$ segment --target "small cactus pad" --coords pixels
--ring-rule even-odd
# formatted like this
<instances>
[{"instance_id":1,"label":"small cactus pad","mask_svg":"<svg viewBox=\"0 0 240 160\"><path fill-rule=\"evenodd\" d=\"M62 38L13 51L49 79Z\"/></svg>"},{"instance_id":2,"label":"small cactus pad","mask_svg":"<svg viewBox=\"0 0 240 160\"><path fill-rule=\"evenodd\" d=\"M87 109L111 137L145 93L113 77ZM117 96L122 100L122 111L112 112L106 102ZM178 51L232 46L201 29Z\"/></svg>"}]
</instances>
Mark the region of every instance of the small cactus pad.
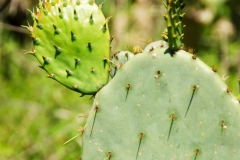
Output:
<instances>
[{"instance_id":1,"label":"small cactus pad","mask_svg":"<svg viewBox=\"0 0 240 160\"><path fill-rule=\"evenodd\" d=\"M82 159L87 160L102 160L106 159L117 160L227 160L239 160L240 154L240 106L239 102L231 92L220 77L209 67L200 60L192 58L192 54L179 50L173 55L170 49L163 47L159 47L148 52L137 54L123 66L109 84L102 88L96 95L94 103L87 122L83 136L83 150Z\"/></svg>"},{"instance_id":2,"label":"small cactus pad","mask_svg":"<svg viewBox=\"0 0 240 160\"><path fill-rule=\"evenodd\" d=\"M44 2L40 1L37 9L31 13L34 21L34 26L25 26L29 31L34 43L34 50L30 53L35 56L41 64L41 68L48 72L50 78L55 80L73 90L85 94L94 94L104 85L108 82L109 74L109 65L103 58L109 58L110 46L110 37L108 29L108 19L105 19L101 10L101 6L96 5L93 0L88 1L84 0L59 0L55 2L49 0Z\"/></svg>"},{"instance_id":3,"label":"small cactus pad","mask_svg":"<svg viewBox=\"0 0 240 160\"><path fill-rule=\"evenodd\" d=\"M113 78L119 69L129 60L134 56L134 54L128 51L120 51L116 53L115 53L112 58L112 62L111 60L109 71L110 69L110 76Z\"/></svg>"}]
</instances>

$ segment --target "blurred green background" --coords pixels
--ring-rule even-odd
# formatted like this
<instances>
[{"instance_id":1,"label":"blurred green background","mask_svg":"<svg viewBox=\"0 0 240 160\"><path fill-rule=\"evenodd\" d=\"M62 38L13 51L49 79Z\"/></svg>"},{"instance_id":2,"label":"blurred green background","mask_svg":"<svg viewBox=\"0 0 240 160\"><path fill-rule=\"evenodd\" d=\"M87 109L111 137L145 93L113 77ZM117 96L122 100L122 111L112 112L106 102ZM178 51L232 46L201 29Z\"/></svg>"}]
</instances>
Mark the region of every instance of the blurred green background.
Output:
<instances>
[{"instance_id":1,"label":"blurred green background","mask_svg":"<svg viewBox=\"0 0 240 160\"><path fill-rule=\"evenodd\" d=\"M31 9L38 4L38 0L0 0L0 160L40 160L77 159L80 155L82 142L81 135L65 145L62 144L79 133L79 128L84 125L85 120L91 105L90 97L80 98L78 94L69 90L57 83L45 77L46 73L38 68L38 63L33 57L24 55L24 50L32 49L33 45L27 31L19 26L23 25L27 25L27 22L32 23L30 16L26 9ZM218 74L226 79L226 83L231 87L235 95L239 94L239 88L237 80L240 75L240 0L185 0L186 3L184 24L186 24L184 41L185 49L192 48L196 50L195 53L210 66L218 68ZM106 0L103 11L107 17L112 16L110 23L111 34L115 36L112 46L112 53L121 50L128 50L132 51L134 46L139 46L144 48L148 41L161 39L161 34L165 27L165 23L162 16L166 11L162 4L163 0ZM100 4L103 0L96 0L96 4Z\"/></svg>"}]
</instances>

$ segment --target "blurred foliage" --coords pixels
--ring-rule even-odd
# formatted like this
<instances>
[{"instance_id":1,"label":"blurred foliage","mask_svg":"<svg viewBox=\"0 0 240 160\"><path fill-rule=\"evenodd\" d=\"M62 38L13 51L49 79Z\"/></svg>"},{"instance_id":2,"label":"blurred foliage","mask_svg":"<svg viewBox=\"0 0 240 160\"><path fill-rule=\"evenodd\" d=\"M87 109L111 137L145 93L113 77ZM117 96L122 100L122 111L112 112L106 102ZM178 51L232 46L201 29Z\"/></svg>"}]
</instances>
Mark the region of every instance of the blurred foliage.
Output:
<instances>
[{"instance_id":1,"label":"blurred foliage","mask_svg":"<svg viewBox=\"0 0 240 160\"><path fill-rule=\"evenodd\" d=\"M82 141L80 136L65 145L62 144L79 133L78 128L84 124L91 102L87 103L90 97L80 98L78 94L69 90L55 82L44 77L45 73L38 68L36 60L32 57L23 55L24 51L32 48L32 42L25 29L20 28L21 24L26 25L28 21L32 24L30 14L25 10L28 8L32 9L38 2L38 0L1 0L0 3L0 109L0 160L28 159L35 160L45 159L49 160L54 159L77 159L81 152ZM185 0L186 3L184 25L186 23L184 44L186 50L190 47L196 49L195 53L205 62L212 67L217 67L220 75L226 78L226 83L232 88L234 93L238 95L238 86L237 79L240 75L240 0ZM112 46L112 53L121 50L128 50L132 51L133 46L139 46L143 48L151 39L153 41L161 39L161 34L165 27L165 22L162 17L166 11L162 4L163 0L106 0L103 10L106 16L113 16L110 22L111 34L115 36ZM103 0L96 0L99 5Z\"/></svg>"}]
</instances>

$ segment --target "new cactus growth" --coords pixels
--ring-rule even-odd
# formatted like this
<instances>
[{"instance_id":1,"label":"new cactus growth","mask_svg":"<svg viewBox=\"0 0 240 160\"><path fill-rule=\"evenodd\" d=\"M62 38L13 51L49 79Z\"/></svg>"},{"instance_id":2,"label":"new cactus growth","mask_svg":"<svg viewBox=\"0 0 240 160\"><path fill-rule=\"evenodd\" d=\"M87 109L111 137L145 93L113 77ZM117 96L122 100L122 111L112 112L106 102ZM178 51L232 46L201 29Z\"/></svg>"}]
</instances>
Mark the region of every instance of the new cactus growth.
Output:
<instances>
[{"instance_id":1,"label":"new cactus growth","mask_svg":"<svg viewBox=\"0 0 240 160\"><path fill-rule=\"evenodd\" d=\"M110 63L110 67L109 72L110 70L110 76L113 78L117 72L126 62L132 58L133 58L134 54L128 51L120 51L116 53L115 53L112 58L112 61Z\"/></svg>"},{"instance_id":2,"label":"new cactus growth","mask_svg":"<svg viewBox=\"0 0 240 160\"><path fill-rule=\"evenodd\" d=\"M108 82L109 72L108 74L109 65L103 58L109 58L110 42L110 38L107 24L109 19L105 19L101 10L102 5L98 6L93 1L75 0L70 0L66 1L62 0L56 1L48 1L44 2L40 1L37 9L31 13L34 21L34 26L25 26L29 31L34 43L34 49L26 53L29 53L37 58L41 65L40 67L46 71L49 75L48 77L53 79L73 90L85 94L94 94L103 86Z\"/></svg>"},{"instance_id":3,"label":"new cactus growth","mask_svg":"<svg viewBox=\"0 0 240 160\"><path fill-rule=\"evenodd\" d=\"M167 2L163 4L167 10L168 11L166 15L164 15L164 19L166 20L167 24L167 38L169 43L169 47L172 51L176 51L180 49L182 46L182 40L184 35L183 32L182 18L184 17L185 13L182 12L183 9L185 5L183 2L183 0L167 0Z\"/></svg>"},{"instance_id":4,"label":"new cactus growth","mask_svg":"<svg viewBox=\"0 0 240 160\"><path fill-rule=\"evenodd\" d=\"M110 61L108 57L109 43L113 38L108 35L107 21L94 3L77 3L80 1L71 1L67 3L63 1L53 5L49 2L40 5L40 10L33 14L36 24L32 27L28 27L35 44L35 49L28 52L37 57L43 68L49 73L49 77L54 79L74 90L84 93L91 94L100 89L96 94L94 103L88 117L86 125L82 131L83 137L83 152L81 156L82 160L154 160L158 159L167 160L224 160L228 159L239 160L240 156L240 105L238 100L217 73L215 68L210 68L193 54L182 50L183 27L182 22L184 5L183 0L167 0L165 4L168 13L164 16L168 27L163 33L163 40L153 42L147 45L143 52L135 55L127 51L117 52ZM101 86L107 83L109 70L112 79L106 86ZM66 22L62 20L68 16ZM67 23L71 23L70 27Z\"/></svg>"}]
</instances>

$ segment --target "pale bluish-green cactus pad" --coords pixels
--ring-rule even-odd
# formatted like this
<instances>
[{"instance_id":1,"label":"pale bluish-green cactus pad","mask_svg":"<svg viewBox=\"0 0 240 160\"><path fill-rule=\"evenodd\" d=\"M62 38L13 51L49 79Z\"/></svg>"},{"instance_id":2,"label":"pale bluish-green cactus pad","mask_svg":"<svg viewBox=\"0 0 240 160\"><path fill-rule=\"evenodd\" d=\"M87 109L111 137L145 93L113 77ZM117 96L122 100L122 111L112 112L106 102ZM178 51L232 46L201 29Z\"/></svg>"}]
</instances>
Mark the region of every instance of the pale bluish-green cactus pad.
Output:
<instances>
[{"instance_id":1,"label":"pale bluish-green cactus pad","mask_svg":"<svg viewBox=\"0 0 240 160\"><path fill-rule=\"evenodd\" d=\"M160 47L147 52L136 55L123 66L109 84L99 91L97 95L88 119L83 136L83 150L82 159L87 160L185 160L239 160L240 156L240 106L239 102L230 91L220 76L200 60L195 58L191 54L181 50L173 54L166 47Z\"/></svg>"}]
</instances>

